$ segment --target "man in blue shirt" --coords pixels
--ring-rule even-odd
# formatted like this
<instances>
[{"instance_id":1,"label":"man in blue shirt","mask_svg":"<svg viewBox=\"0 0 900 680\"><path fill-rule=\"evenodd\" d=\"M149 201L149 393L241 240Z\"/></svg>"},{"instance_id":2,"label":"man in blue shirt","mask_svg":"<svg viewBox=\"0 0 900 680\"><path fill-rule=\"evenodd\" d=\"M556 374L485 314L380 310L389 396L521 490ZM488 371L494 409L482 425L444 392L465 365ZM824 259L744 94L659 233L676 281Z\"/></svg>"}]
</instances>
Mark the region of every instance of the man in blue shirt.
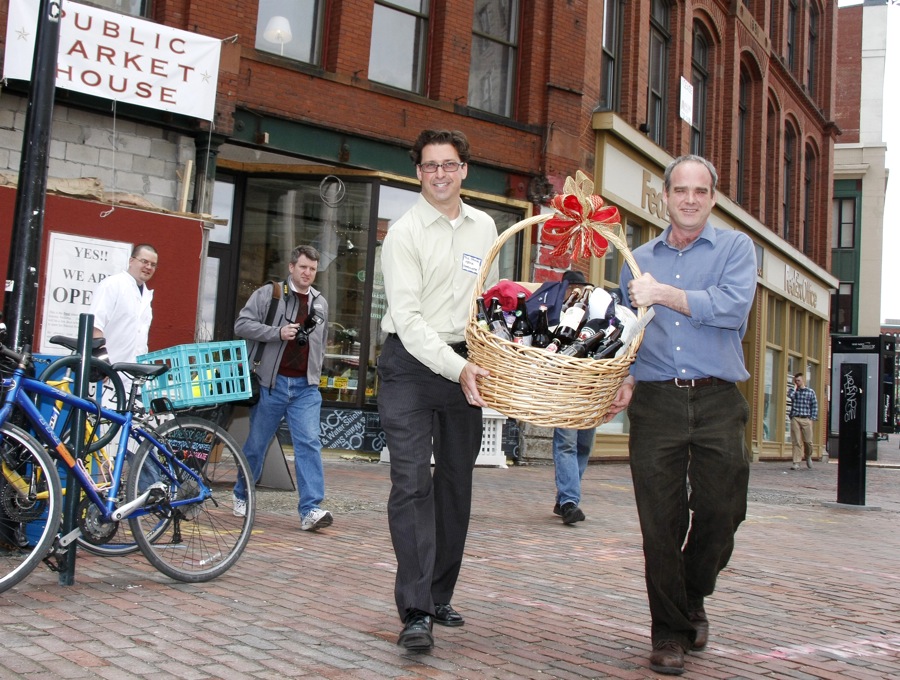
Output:
<instances>
[{"instance_id":1,"label":"man in blue shirt","mask_svg":"<svg viewBox=\"0 0 900 680\"><path fill-rule=\"evenodd\" d=\"M642 531L646 583L652 620L650 669L663 674L683 674L685 651L704 649L709 630L703 599L713 593L718 572L727 565L734 546L734 533L746 514L749 462L744 436L750 408L735 383L748 379L741 344L756 289L757 267L752 239L739 231L714 228L708 220L716 200L717 172L706 159L692 155L676 158L664 171L664 196L671 224L661 235L633 251L642 276L634 278L629 267L622 268L621 285L624 305L654 307L655 318L648 326L631 371L616 395L609 417L627 408L630 422L629 450L635 497Z\"/></svg>"},{"instance_id":2,"label":"man in blue shirt","mask_svg":"<svg viewBox=\"0 0 900 680\"><path fill-rule=\"evenodd\" d=\"M807 467L812 468L812 441L813 437L812 422L818 419L818 407L816 393L810 388L805 386L805 381L802 373L798 373L793 376L794 388L788 393L788 397L791 401L790 418L792 449L792 470L799 470L801 459L806 461Z\"/></svg>"}]
</instances>

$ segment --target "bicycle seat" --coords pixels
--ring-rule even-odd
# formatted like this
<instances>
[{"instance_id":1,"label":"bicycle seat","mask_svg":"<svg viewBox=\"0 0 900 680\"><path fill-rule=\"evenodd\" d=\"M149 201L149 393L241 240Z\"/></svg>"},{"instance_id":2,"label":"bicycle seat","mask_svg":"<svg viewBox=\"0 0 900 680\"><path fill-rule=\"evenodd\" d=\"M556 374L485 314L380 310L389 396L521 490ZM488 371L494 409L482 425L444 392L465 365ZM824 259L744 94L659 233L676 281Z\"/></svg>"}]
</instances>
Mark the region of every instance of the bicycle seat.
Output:
<instances>
[{"instance_id":1,"label":"bicycle seat","mask_svg":"<svg viewBox=\"0 0 900 680\"><path fill-rule=\"evenodd\" d=\"M122 362L111 365L114 370L135 379L140 378L152 378L163 374L170 368L164 364L142 364Z\"/></svg>"},{"instance_id":2,"label":"bicycle seat","mask_svg":"<svg viewBox=\"0 0 900 680\"><path fill-rule=\"evenodd\" d=\"M78 339L66 336L58 335L50 337L50 342L64 347L74 352L78 352L79 346ZM105 338L92 338L92 350L96 350L105 346Z\"/></svg>"}]
</instances>

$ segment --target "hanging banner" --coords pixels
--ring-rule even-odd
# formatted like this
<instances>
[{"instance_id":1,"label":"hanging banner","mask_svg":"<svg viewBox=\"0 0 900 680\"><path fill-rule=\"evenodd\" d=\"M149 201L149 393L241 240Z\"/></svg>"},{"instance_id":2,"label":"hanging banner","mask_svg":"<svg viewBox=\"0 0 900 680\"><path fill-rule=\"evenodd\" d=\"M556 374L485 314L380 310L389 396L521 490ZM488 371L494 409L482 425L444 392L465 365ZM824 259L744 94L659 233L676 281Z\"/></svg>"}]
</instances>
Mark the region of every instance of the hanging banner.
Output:
<instances>
[{"instance_id":1,"label":"hanging banner","mask_svg":"<svg viewBox=\"0 0 900 680\"><path fill-rule=\"evenodd\" d=\"M62 233L50 232L46 267L47 277L44 294L41 334L40 351L49 354L64 354L66 350L48 341L55 335L78 337L80 313L89 313L94 290L104 278L126 270L134 244Z\"/></svg>"},{"instance_id":2,"label":"hanging banner","mask_svg":"<svg viewBox=\"0 0 900 680\"><path fill-rule=\"evenodd\" d=\"M99 8L66 1L63 5L56 83L57 87L113 100L209 120L214 116L221 41ZM33 0L10 0L5 48L4 77L30 81L40 2Z\"/></svg>"}]
</instances>

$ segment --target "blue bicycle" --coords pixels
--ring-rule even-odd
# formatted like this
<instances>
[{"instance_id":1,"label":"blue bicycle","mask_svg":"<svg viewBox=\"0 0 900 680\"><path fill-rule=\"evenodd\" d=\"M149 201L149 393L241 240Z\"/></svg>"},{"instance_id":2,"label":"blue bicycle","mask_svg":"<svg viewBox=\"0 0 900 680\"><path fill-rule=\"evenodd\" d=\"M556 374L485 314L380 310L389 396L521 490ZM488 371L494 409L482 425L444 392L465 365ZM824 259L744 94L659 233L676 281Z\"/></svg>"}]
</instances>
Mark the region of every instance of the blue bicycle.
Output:
<instances>
[{"instance_id":1,"label":"blue bicycle","mask_svg":"<svg viewBox=\"0 0 900 680\"><path fill-rule=\"evenodd\" d=\"M33 362L29 350L18 353L0 344L0 355L15 364L0 381L4 393L0 424L0 593L26 577L44 559L52 560L55 551L67 547L89 529L93 539L102 542L103 534L115 535L119 523L127 519L136 544L153 566L173 579L188 582L201 582L213 579L234 565L248 542L255 514L255 491L250 484L245 514L234 512L232 488L239 477L250 478L248 464L239 446L213 424L198 418L173 418L149 428L134 420L134 413L109 410L95 401L84 399L28 376ZM59 401L96 419L120 427L118 447L108 478L99 484L44 419L33 400ZM58 536L63 494L56 462L81 484L85 498L78 512L79 525L67 535ZM165 365L115 364L113 368L140 383L166 372ZM58 460L54 462L36 439L10 420L14 413L21 414ZM137 451L129 453L129 441Z\"/></svg>"}]
</instances>

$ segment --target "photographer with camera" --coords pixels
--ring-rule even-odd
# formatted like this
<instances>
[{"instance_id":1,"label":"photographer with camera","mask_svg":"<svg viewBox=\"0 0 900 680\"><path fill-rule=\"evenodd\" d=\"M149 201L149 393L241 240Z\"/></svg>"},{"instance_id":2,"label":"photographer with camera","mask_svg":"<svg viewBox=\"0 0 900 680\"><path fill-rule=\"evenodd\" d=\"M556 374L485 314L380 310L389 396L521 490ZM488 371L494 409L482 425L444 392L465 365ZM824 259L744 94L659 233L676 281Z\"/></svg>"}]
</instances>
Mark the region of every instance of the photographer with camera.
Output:
<instances>
[{"instance_id":1,"label":"photographer with camera","mask_svg":"<svg viewBox=\"0 0 900 680\"><path fill-rule=\"evenodd\" d=\"M292 251L288 277L282 284L267 284L253 292L235 322L235 334L248 340L248 356L255 356L258 343L264 343L262 357L256 369L260 384L260 400L250 411L250 430L244 450L256 483L261 476L267 448L284 417L287 421L293 443L295 468L299 497L298 508L302 531L312 531L332 525L333 514L318 507L324 498L324 477L319 436L319 418L322 398L318 388L325 353L328 313L328 302L312 285L318 269L319 253L315 248L303 244ZM234 513L239 516L246 512L245 480L239 479L234 490ZM270 305L277 305L272 317L274 326L266 323ZM282 287L274 295L272 285Z\"/></svg>"}]
</instances>

